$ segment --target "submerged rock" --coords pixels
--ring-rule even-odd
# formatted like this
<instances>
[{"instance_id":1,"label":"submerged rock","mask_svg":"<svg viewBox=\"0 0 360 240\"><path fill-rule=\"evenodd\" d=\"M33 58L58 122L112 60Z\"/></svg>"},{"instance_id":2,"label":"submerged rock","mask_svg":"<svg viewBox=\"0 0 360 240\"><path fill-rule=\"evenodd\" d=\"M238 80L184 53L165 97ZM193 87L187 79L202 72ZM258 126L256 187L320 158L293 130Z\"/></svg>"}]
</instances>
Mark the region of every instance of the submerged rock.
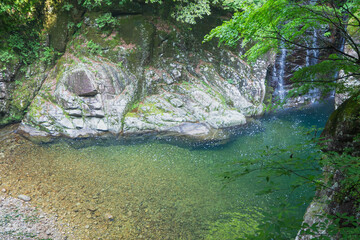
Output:
<instances>
[{"instance_id":1,"label":"submerged rock","mask_svg":"<svg viewBox=\"0 0 360 240\"><path fill-rule=\"evenodd\" d=\"M27 202L31 200L31 198L29 196L25 195L19 195L18 197L19 199L24 201Z\"/></svg>"}]
</instances>

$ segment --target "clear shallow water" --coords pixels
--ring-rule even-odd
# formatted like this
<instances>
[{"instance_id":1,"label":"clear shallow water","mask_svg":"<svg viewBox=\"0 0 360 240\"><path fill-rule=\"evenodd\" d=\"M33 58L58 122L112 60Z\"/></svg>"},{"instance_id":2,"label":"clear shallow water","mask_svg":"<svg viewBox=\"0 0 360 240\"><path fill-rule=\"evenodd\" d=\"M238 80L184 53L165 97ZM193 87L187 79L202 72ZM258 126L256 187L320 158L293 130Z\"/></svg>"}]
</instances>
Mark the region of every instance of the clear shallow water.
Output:
<instances>
[{"instance_id":1,"label":"clear shallow water","mask_svg":"<svg viewBox=\"0 0 360 240\"><path fill-rule=\"evenodd\" d=\"M235 212L238 226L244 229L245 220L250 226L246 227L250 232L262 219L261 211L273 207L282 198L290 201L313 194L313 189L300 189L294 192L287 191L267 196L259 196L255 193L261 190L265 182L252 175L239 179L224 186L222 172L234 169L233 162L242 157L251 157L258 154L267 146L278 146L282 147L303 142L308 138L301 133L313 126L323 127L333 108L325 104L302 110L292 110L280 111L275 114L266 115L248 126L237 129L235 138L228 144L216 147L196 147L172 144L156 141L118 145L108 142L85 144L80 148L78 142L60 142L48 145L38 146L16 137L2 141L3 151L9 159L2 171L3 183L13 194L27 194L31 196L33 204L57 214L60 220L74 227L77 239L211 239L211 232L217 220L224 218L224 222L229 221L228 212ZM296 216L302 216L306 207L305 203L297 211ZM289 183L289 178L284 178L278 181L283 187ZM220 239L219 234L215 232L212 239ZM113 222L107 218L112 214Z\"/></svg>"}]
</instances>

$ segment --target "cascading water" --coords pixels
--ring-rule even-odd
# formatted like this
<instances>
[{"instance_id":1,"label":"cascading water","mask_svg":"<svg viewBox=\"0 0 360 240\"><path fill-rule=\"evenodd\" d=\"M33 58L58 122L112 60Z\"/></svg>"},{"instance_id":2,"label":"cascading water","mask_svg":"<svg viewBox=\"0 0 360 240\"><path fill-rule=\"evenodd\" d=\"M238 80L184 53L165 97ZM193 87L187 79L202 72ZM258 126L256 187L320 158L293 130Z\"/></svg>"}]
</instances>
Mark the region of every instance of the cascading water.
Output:
<instances>
[{"instance_id":1,"label":"cascading water","mask_svg":"<svg viewBox=\"0 0 360 240\"><path fill-rule=\"evenodd\" d=\"M275 90L275 95L278 96L279 100L283 101L285 98L286 92L285 94L284 84L284 80L286 61L287 49L285 48L283 43L281 43L281 53L279 58L278 59L277 63L275 62L273 69L273 81L276 82L277 82L277 86ZM278 64L278 69L277 67Z\"/></svg>"},{"instance_id":2,"label":"cascading water","mask_svg":"<svg viewBox=\"0 0 360 240\"><path fill-rule=\"evenodd\" d=\"M314 65L318 63L319 55L318 43L317 42L318 34L316 30L314 28L311 40L312 43L308 45L309 49L306 50L306 67Z\"/></svg>"},{"instance_id":3,"label":"cascading water","mask_svg":"<svg viewBox=\"0 0 360 240\"><path fill-rule=\"evenodd\" d=\"M318 34L317 29L314 28L312 32L311 40L311 44L307 44L308 49L306 51L306 67L312 66L317 64L319 61L319 54L320 54L318 42ZM317 88L312 88L314 89L310 89L308 94L312 103L313 103L320 97L321 93L319 89ZM315 5L317 2L317 0L310 0L310 5ZM312 81L314 80L313 78Z\"/></svg>"},{"instance_id":4,"label":"cascading water","mask_svg":"<svg viewBox=\"0 0 360 240\"><path fill-rule=\"evenodd\" d=\"M315 28L312 32L311 40L311 44L308 44L308 48L306 51L306 67L312 66L317 64L319 60L319 53L318 38L318 34L316 29ZM309 90L309 96L311 100L312 103L316 101L316 100L320 95L321 93L319 89L318 88L314 88Z\"/></svg>"},{"instance_id":5,"label":"cascading water","mask_svg":"<svg viewBox=\"0 0 360 240\"><path fill-rule=\"evenodd\" d=\"M345 50L345 43L346 41L344 37L342 36L340 36L340 41L338 42L340 42L338 50L339 48L340 52L344 52ZM340 71L336 71L334 75L334 81L338 81L337 80L339 77ZM335 89L330 92L330 96L335 97L336 91Z\"/></svg>"},{"instance_id":6,"label":"cascading water","mask_svg":"<svg viewBox=\"0 0 360 240\"><path fill-rule=\"evenodd\" d=\"M345 48L345 38L342 36L340 36L340 41L339 48L338 48L340 52L344 52ZM336 71L335 75L334 73L334 79L336 80L339 76L339 71Z\"/></svg>"}]
</instances>

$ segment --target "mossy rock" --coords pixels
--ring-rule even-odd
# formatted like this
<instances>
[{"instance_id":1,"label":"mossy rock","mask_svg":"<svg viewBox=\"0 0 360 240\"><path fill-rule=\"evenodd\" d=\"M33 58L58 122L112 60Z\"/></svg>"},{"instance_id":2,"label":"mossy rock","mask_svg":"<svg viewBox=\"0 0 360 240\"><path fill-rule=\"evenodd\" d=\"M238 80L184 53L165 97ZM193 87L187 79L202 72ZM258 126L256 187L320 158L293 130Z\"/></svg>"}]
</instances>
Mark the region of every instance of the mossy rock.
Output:
<instances>
[{"instance_id":1,"label":"mossy rock","mask_svg":"<svg viewBox=\"0 0 360 240\"><path fill-rule=\"evenodd\" d=\"M70 37L73 33L73 29L72 29L70 24L76 24L76 21L70 12L64 11L60 11L57 15L56 19L53 25L50 27L49 32L49 40L50 46L56 50L57 51L63 53L65 52L67 43Z\"/></svg>"},{"instance_id":2,"label":"mossy rock","mask_svg":"<svg viewBox=\"0 0 360 240\"><path fill-rule=\"evenodd\" d=\"M353 155L360 156L360 91L349 99L339 106L339 108L333 112L329 119L321 136L324 137L327 142L323 144L324 150L330 151L334 151L342 153L348 149L351 149Z\"/></svg>"}]
</instances>

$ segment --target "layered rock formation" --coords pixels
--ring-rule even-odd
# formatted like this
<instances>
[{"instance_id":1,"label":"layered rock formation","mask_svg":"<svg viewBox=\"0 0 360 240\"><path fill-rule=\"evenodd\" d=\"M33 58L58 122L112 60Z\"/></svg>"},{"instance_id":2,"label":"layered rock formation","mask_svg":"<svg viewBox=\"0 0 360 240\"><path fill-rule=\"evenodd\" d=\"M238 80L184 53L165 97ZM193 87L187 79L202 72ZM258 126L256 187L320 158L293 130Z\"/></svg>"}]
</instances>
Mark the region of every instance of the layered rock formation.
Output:
<instances>
[{"instance_id":1,"label":"layered rock formation","mask_svg":"<svg viewBox=\"0 0 360 240\"><path fill-rule=\"evenodd\" d=\"M268 61L260 60L254 66L250 66L240 58L235 51L219 48L213 43L201 44L203 35L211 26L199 24L190 30L155 17L142 15L126 15L117 17L117 24L100 29L97 20L102 14L92 13L85 15L82 26L67 44L65 53L57 62L56 66L50 70L38 93L32 102L22 123L21 131L30 135L51 136L86 137L90 136L128 134L148 132L165 132L171 134L188 135L193 138L206 139L222 139L228 137L222 129L246 123L246 117L260 115L263 111L263 102L265 95L265 80Z\"/></svg>"}]
</instances>

